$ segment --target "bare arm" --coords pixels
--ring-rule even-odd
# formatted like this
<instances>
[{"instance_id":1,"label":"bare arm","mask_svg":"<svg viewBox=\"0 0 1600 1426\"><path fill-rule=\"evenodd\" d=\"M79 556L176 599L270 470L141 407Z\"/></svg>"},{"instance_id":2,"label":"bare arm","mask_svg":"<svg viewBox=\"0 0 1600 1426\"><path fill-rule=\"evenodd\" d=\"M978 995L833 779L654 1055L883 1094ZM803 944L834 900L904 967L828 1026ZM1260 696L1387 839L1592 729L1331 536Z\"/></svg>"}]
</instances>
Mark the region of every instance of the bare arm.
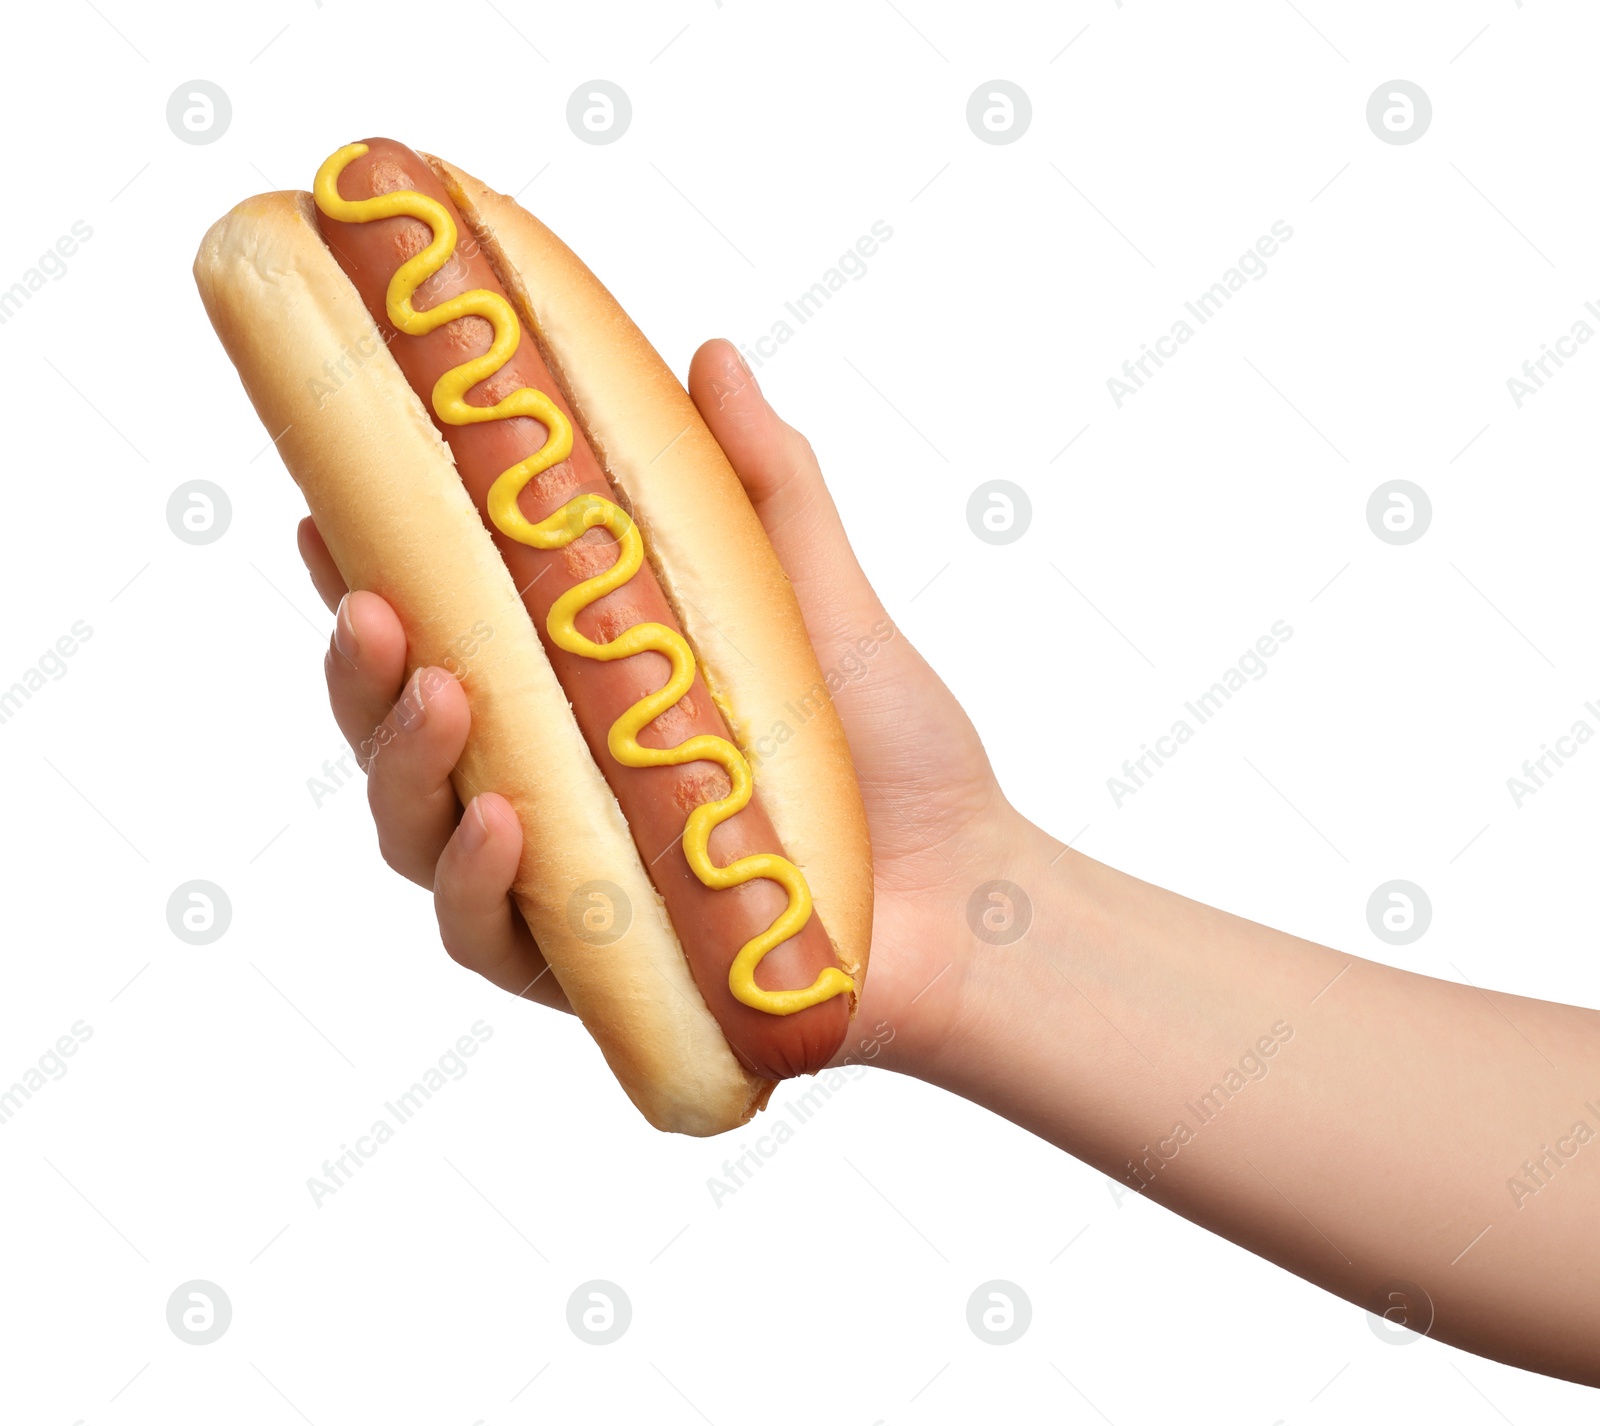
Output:
<instances>
[{"instance_id":1,"label":"bare arm","mask_svg":"<svg viewBox=\"0 0 1600 1426\"><path fill-rule=\"evenodd\" d=\"M972 945L962 959L962 1009L950 1036L914 1072L1001 1114L1201 1225L1372 1311L1474 1352L1592 1385L1600 1383L1600 1013L1436 980L1350 956L1202 906L1067 851L1017 817L1002 836L1010 880L1034 891L1031 928L1014 946Z\"/></svg>"}]
</instances>

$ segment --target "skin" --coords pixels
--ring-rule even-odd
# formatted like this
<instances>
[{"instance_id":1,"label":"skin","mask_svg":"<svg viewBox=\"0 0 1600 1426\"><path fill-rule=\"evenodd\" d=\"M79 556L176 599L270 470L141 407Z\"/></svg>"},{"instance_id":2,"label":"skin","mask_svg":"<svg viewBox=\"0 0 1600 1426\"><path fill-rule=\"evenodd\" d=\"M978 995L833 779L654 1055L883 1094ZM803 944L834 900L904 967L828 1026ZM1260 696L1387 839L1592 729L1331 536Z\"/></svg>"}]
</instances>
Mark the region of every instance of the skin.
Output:
<instances>
[{"instance_id":1,"label":"skin","mask_svg":"<svg viewBox=\"0 0 1600 1426\"><path fill-rule=\"evenodd\" d=\"M871 824L877 897L872 960L859 1015L839 1056L914 1075L983 1105L1202 1225L1367 1309L1466 1349L1536 1371L1600 1386L1600 1014L1394 970L1245 921L1136 880L1070 850L1009 806L967 715L902 634L837 694ZM313 524L302 523L299 544L320 595L339 615L326 666L333 712L352 747L386 722L395 735L370 772L369 795L386 861L434 893L443 944L456 960L513 993L566 1008L507 895L522 844L520 826L505 800L487 792L461 810L448 780L470 725L464 693L447 675L413 717L420 685L405 685L405 644L396 615L372 593L347 592ZM691 366L690 392L743 482L796 591L822 667L837 666L885 612L856 561L809 444L773 412L731 344L704 345ZM995 947L968 929L968 898L995 879L1027 888L1033 919L1020 941Z\"/></svg>"}]
</instances>

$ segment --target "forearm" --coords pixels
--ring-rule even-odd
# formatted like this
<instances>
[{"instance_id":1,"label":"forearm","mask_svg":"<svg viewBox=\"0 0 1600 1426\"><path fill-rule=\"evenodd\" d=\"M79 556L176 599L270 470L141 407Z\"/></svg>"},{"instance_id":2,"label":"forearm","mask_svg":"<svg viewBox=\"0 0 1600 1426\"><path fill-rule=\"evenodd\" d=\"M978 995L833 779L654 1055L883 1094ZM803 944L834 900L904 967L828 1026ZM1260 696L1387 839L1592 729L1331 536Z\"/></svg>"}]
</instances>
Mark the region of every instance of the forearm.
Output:
<instances>
[{"instance_id":1,"label":"forearm","mask_svg":"<svg viewBox=\"0 0 1600 1426\"><path fill-rule=\"evenodd\" d=\"M1600 1385L1600 1014L1476 989L1371 963L1210 909L1098 865L1028 827L1006 838L1010 862L995 874L1026 888L1034 905L1030 930L1010 947L976 943L961 959L960 1015L923 1076L1000 1113L1185 1216L1373 1311L1385 1311L1387 1285L1403 1281L1423 1288L1435 1313L1430 1335L1524 1366Z\"/></svg>"}]
</instances>

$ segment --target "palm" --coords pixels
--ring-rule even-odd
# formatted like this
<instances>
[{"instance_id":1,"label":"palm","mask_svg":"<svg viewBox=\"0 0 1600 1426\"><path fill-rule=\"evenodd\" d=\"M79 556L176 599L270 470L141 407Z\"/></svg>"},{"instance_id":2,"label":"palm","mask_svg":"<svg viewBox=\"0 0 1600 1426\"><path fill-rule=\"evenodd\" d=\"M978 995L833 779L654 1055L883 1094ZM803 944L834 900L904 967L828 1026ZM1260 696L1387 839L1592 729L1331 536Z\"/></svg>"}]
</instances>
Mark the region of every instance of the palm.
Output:
<instances>
[{"instance_id":1,"label":"palm","mask_svg":"<svg viewBox=\"0 0 1600 1426\"><path fill-rule=\"evenodd\" d=\"M874 675L893 682L897 696L876 700L880 714L844 709L872 837L876 896L871 967L859 1015L860 1028L845 1044L846 1056L874 1037L881 1023L920 1041L937 1040L953 1009L959 984L958 949L968 938L967 901L974 889L992 876L971 833L1003 799L978 737L951 693L901 635L893 665Z\"/></svg>"}]
</instances>

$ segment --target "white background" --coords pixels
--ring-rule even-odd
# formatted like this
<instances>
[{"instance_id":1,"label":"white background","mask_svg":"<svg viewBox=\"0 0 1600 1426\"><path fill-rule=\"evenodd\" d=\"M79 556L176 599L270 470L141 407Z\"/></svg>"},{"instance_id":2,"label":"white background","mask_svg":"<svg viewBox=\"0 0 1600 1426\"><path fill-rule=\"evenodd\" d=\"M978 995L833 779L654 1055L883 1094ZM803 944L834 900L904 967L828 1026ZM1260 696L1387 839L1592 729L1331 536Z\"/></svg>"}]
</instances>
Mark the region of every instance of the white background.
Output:
<instances>
[{"instance_id":1,"label":"white background","mask_svg":"<svg viewBox=\"0 0 1600 1426\"><path fill-rule=\"evenodd\" d=\"M358 783L315 807L306 782L341 751L319 667L329 627L292 545L301 507L201 312L188 267L208 223L252 191L303 186L336 144L378 132L445 155L531 206L585 256L679 372L707 335L752 342L878 218L894 230L868 269L758 372L767 392L815 441L857 547L892 614L967 704L1014 801L1095 858L1257 920L1427 973L1579 1003L1600 1004L1590 909L1599 749L1591 745L1518 809L1505 780L1600 697L1592 634L1596 349L1586 349L1518 410L1505 381L1600 299L1594 190L1596 16L1579 3L1227 4L664 3L652 5L69 4L9 8L3 113L11 137L0 290L80 218L94 236L0 331L9 478L0 686L19 678L78 619L94 635L0 732L9 843L0 1083L20 1074L80 1019L94 1035L0 1133L5 1235L0 1414L17 1422L789 1422L1148 1421L1580 1420L1583 1393L1425 1341L1385 1345L1362 1313L1164 1212L982 1110L882 1073L851 1082L736 1194L715 1205L706 1182L759 1128L708 1143L656 1135L633 1113L577 1024L505 997L441 953L427 896L383 868ZM1295 636L1224 713L1119 809L1105 781L1278 619ZM1119 410L1105 382L1279 219L1294 229L1268 270ZM320 1208L305 1182L479 1019L494 1029L470 1067ZM966 497L992 475L1029 491L1034 523L1019 543L994 549L968 532ZM580 144L564 122L567 96L596 76L628 90L633 127L609 148ZM1435 912L1420 942L1388 948L1367 928L1367 895L1397 876L1425 887ZM1035 1318L1014 1347L981 1344L964 1320L971 1289L994 1277L1023 1286ZM573 1287L599 1277L626 1289L634 1324L613 1347L580 1343L564 1318ZM1032 128L1011 146L980 144L964 121L969 94L999 76L1032 96ZM214 946L186 946L167 929L167 896L193 877L225 887L234 921ZM1368 94L1398 76L1428 91L1433 126L1412 146L1382 144L1365 124ZM1391 547L1366 526L1368 494L1397 476L1429 491L1434 521L1418 543ZM167 529L168 494L193 477L221 484L234 511L221 541L192 548ZM219 142L186 146L166 126L167 96L197 76L226 89L234 119ZM194 1277L220 1283L234 1304L230 1331L201 1348L168 1330L167 1296Z\"/></svg>"}]
</instances>

